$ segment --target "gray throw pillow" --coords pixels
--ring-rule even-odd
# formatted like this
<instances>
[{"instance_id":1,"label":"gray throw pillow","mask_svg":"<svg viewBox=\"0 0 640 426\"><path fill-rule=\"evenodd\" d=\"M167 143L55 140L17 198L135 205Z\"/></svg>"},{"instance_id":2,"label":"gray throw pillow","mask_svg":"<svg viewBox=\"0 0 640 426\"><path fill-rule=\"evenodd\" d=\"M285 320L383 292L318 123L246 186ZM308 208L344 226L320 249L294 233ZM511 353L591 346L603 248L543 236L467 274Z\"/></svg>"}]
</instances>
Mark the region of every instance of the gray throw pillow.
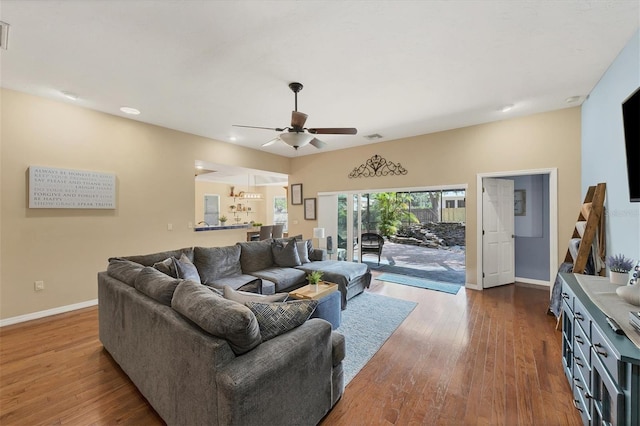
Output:
<instances>
[{"instance_id":1,"label":"gray throw pillow","mask_svg":"<svg viewBox=\"0 0 640 426\"><path fill-rule=\"evenodd\" d=\"M241 247L241 252L240 261L243 274L250 274L251 272L260 271L272 267L274 263L271 247L271 240L263 240L265 241L243 242L236 243Z\"/></svg>"},{"instance_id":2,"label":"gray throw pillow","mask_svg":"<svg viewBox=\"0 0 640 426\"><path fill-rule=\"evenodd\" d=\"M269 340L294 328L304 323L311 315L317 306L318 300L298 300L289 302L275 303L245 302L247 307L254 313L258 323L263 342Z\"/></svg>"},{"instance_id":3,"label":"gray throw pillow","mask_svg":"<svg viewBox=\"0 0 640 426\"><path fill-rule=\"evenodd\" d=\"M174 258L177 271L177 277L180 278L193 281L200 283L201 281L197 268L185 254L182 254L179 260Z\"/></svg>"},{"instance_id":4,"label":"gray throw pillow","mask_svg":"<svg viewBox=\"0 0 640 426\"><path fill-rule=\"evenodd\" d=\"M235 290L229 286L223 286L223 294L226 299L235 301L239 303L245 304L247 302L252 301L264 303L281 302L286 301L288 297L288 293L278 293L271 295L265 295L240 291Z\"/></svg>"},{"instance_id":5,"label":"gray throw pillow","mask_svg":"<svg viewBox=\"0 0 640 426\"><path fill-rule=\"evenodd\" d=\"M138 291L167 306L171 306L171 302L175 289L182 281L182 280L171 277L163 273L152 267L144 267L135 279L134 286Z\"/></svg>"},{"instance_id":6,"label":"gray throw pillow","mask_svg":"<svg viewBox=\"0 0 640 426\"><path fill-rule=\"evenodd\" d=\"M138 263L119 258L110 258L107 270L108 275L120 281L133 287L136 278L144 266Z\"/></svg>"},{"instance_id":7,"label":"gray throw pillow","mask_svg":"<svg viewBox=\"0 0 640 426\"><path fill-rule=\"evenodd\" d=\"M272 252L274 261L277 266L284 267L291 267L300 266L301 264L295 239L291 239L287 244L281 241L273 241L271 245Z\"/></svg>"},{"instance_id":8,"label":"gray throw pillow","mask_svg":"<svg viewBox=\"0 0 640 426\"><path fill-rule=\"evenodd\" d=\"M194 263L197 269L203 284L211 284L215 281L221 278L236 276L242 274L240 263L240 246L235 245L224 247L195 247L194 252Z\"/></svg>"},{"instance_id":9,"label":"gray throw pillow","mask_svg":"<svg viewBox=\"0 0 640 426\"><path fill-rule=\"evenodd\" d=\"M302 265L303 264L308 263L310 262L309 257L308 245L307 241L296 241L296 243L299 259Z\"/></svg>"},{"instance_id":10,"label":"gray throw pillow","mask_svg":"<svg viewBox=\"0 0 640 426\"><path fill-rule=\"evenodd\" d=\"M250 309L239 303L224 298L213 291L208 286L189 281L184 281L177 288L171 303L172 308L196 324L207 332L215 336L226 340L235 354L239 355L247 352L260 344L261 338L259 326L255 316Z\"/></svg>"},{"instance_id":11,"label":"gray throw pillow","mask_svg":"<svg viewBox=\"0 0 640 426\"><path fill-rule=\"evenodd\" d=\"M154 263L152 266L156 269L174 278L178 278L178 274L176 265L175 258L171 257L163 261Z\"/></svg>"}]
</instances>

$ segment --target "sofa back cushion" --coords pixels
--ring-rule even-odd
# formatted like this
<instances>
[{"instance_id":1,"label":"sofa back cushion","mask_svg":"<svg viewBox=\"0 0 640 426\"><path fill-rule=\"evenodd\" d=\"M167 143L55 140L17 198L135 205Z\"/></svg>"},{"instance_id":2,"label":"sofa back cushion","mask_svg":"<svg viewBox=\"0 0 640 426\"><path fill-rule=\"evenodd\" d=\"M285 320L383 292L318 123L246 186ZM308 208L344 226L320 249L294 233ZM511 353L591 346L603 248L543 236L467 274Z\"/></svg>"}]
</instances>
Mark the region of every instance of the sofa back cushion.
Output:
<instances>
[{"instance_id":1,"label":"sofa back cushion","mask_svg":"<svg viewBox=\"0 0 640 426\"><path fill-rule=\"evenodd\" d=\"M200 276L200 281L204 284L211 284L218 279L232 276L241 275L242 271L240 265L240 256L241 250L238 245L223 247L213 247L209 248L203 247L195 247L194 252L194 263Z\"/></svg>"},{"instance_id":2,"label":"sofa back cushion","mask_svg":"<svg viewBox=\"0 0 640 426\"><path fill-rule=\"evenodd\" d=\"M140 292L167 306L171 306L171 301L176 288L183 280L174 278L152 267L147 266L142 269L135 279L134 286Z\"/></svg>"},{"instance_id":3,"label":"sofa back cushion","mask_svg":"<svg viewBox=\"0 0 640 426\"><path fill-rule=\"evenodd\" d=\"M156 263L164 261L168 258L174 257L179 259L183 253L192 261L194 257L194 249L191 247L168 251L144 255L128 256L122 258L141 264L145 266L151 266Z\"/></svg>"},{"instance_id":4,"label":"sofa back cushion","mask_svg":"<svg viewBox=\"0 0 640 426\"><path fill-rule=\"evenodd\" d=\"M291 239L289 242L277 241L273 241L271 246L274 262L277 266L284 267L291 267L300 266L301 262L299 256L295 239Z\"/></svg>"},{"instance_id":5,"label":"sofa back cushion","mask_svg":"<svg viewBox=\"0 0 640 426\"><path fill-rule=\"evenodd\" d=\"M241 247L240 262L243 273L249 273L266 269L274 265L271 247L271 239L267 240L251 242L240 242L236 244Z\"/></svg>"},{"instance_id":6,"label":"sofa back cushion","mask_svg":"<svg viewBox=\"0 0 640 426\"><path fill-rule=\"evenodd\" d=\"M248 352L261 343L260 329L256 318L249 308L240 303L231 300L227 300L207 286L189 281L184 281L176 288L171 304L172 308L196 324L205 331L215 336L226 340L234 352L238 355Z\"/></svg>"},{"instance_id":7,"label":"sofa back cushion","mask_svg":"<svg viewBox=\"0 0 640 426\"><path fill-rule=\"evenodd\" d=\"M133 287L136 278L144 266L140 264L121 258L110 258L107 270L108 275L120 281Z\"/></svg>"}]
</instances>

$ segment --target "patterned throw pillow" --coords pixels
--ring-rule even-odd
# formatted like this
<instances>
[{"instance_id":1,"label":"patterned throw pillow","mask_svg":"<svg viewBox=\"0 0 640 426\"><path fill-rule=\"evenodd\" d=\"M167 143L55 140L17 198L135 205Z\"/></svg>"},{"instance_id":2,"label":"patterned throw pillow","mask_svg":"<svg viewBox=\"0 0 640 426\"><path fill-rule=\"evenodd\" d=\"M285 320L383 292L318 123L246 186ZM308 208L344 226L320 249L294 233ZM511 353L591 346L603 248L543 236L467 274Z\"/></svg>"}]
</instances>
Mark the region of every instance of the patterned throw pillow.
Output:
<instances>
[{"instance_id":1,"label":"patterned throw pillow","mask_svg":"<svg viewBox=\"0 0 640 426\"><path fill-rule=\"evenodd\" d=\"M198 272L197 268L185 254L182 254L179 260L174 258L177 271L178 278L194 281L201 284L201 279Z\"/></svg>"},{"instance_id":2,"label":"patterned throw pillow","mask_svg":"<svg viewBox=\"0 0 640 426\"><path fill-rule=\"evenodd\" d=\"M301 264L299 256L295 239L291 239L286 245L283 241L273 241L271 247L274 261L277 266L284 267L291 267L300 266Z\"/></svg>"},{"instance_id":3,"label":"patterned throw pillow","mask_svg":"<svg viewBox=\"0 0 640 426\"><path fill-rule=\"evenodd\" d=\"M253 312L258 322L263 342L269 340L294 328L304 323L311 315L318 305L318 300L298 300L289 302L275 303L246 302L246 306Z\"/></svg>"}]
</instances>

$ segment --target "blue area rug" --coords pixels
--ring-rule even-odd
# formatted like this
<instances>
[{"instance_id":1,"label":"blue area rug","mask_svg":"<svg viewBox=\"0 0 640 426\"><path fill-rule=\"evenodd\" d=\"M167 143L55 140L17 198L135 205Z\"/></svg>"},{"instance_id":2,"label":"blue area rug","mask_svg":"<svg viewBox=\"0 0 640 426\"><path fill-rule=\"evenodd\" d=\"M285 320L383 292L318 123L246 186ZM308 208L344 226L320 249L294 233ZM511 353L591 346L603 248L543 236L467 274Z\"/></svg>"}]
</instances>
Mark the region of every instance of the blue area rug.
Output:
<instances>
[{"instance_id":1,"label":"blue area rug","mask_svg":"<svg viewBox=\"0 0 640 426\"><path fill-rule=\"evenodd\" d=\"M451 294L457 294L461 286L456 284L447 283L429 280L402 275L384 273L374 278L381 281L386 281L399 284L416 287L433 290L444 292Z\"/></svg>"},{"instance_id":2,"label":"blue area rug","mask_svg":"<svg viewBox=\"0 0 640 426\"><path fill-rule=\"evenodd\" d=\"M388 297L371 293L365 291L359 295L349 300L346 310L342 312L342 319L341 326L336 330L345 336L346 354L343 364L345 381L345 387L382 346L385 342L415 307L418 303Z\"/></svg>"}]
</instances>

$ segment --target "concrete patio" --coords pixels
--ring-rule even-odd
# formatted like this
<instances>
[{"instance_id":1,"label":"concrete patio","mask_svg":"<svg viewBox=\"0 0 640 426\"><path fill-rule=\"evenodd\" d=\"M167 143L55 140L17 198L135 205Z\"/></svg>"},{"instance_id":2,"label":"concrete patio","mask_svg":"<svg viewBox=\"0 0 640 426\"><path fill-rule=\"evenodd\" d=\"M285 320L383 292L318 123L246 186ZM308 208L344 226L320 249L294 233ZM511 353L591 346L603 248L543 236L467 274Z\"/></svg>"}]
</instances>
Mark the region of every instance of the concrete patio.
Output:
<instances>
[{"instance_id":1,"label":"concrete patio","mask_svg":"<svg viewBox=\"0 0 640 426\"><path fill-rule=\"evenodd\" d=\"M364 253L362 261L368 265L373 271L393 273L464 285L465 281L465 247L456 246L449 249L434 249L411 245L393 243L385 241L379 266L377 262L377 254Z\"/></svg>"}]
</instances>

